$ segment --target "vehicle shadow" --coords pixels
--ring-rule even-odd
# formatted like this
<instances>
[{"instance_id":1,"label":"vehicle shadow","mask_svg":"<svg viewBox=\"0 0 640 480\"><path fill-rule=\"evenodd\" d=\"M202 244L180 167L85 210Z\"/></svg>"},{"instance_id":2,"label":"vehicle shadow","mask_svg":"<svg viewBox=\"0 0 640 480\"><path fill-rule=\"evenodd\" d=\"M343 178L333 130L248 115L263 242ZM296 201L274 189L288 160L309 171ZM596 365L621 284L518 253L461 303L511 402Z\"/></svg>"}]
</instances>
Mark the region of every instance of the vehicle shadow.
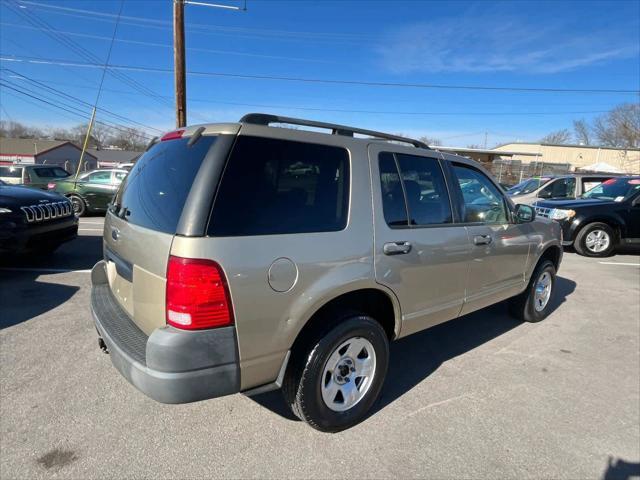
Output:
<instances>
[{"instance_id":1,"label":"vehicle shadow","mask_svg":"<svg viewBox=\"0 0 640 480\"><path fill-rule=\"evenodd\" d=\"M87 275L86 270L91 269L96 262L102 258L102 236L81 236L63 245L56 252L47 255L27 254L0 258L0 330L29 320L55 308L68 301L81 287L47 282L39 280L40 275L54 275L71 271L85 270L83 275Z\"/></svg>"},{"instance_id":2,"label":"vehicle shadow","mask_svg":"<svg viewBox=\"0 0 640 480\"><path fill-rule=\"evenodd\" d=\"M38 281L39 274L32 272L12 272L0 271L0 330L10 327L29 320L49 311L69 300L81 287Z\"/></svg>"},{"instance_id":3,"label":"vehicle shadow","mask_svg":"<svg viewBox=\"0 0 640 480\"><path fill-rule=\"evenodd\" d=\"M633 478L640 478L640 463L631 462L627 462L619 458L614 460L611 456L608 460L607 468L602 477L602 480L629 480Z\"/></svg>"},{"instance_id":4,"label":"vehicle shadow","mask_svg":"<svg viewBox=\"0 0 640 480\"><path fill-rule=\"evenodd\" d=\"M479 311L469 314L401 339L390 344L390 362L385 384L378 401L369 414L370 417L396 400L430 375L441 365L451 359L470 351L495 338L523 324L509 315L506 301ZM290 420L297 420L285 404L280 391L276 391L249 397L260 405ZM550 306L552 312L556 310L576 288L576 283L566 278L558 276L556 282L556 290Z\"/></svg>"}]
</instances>

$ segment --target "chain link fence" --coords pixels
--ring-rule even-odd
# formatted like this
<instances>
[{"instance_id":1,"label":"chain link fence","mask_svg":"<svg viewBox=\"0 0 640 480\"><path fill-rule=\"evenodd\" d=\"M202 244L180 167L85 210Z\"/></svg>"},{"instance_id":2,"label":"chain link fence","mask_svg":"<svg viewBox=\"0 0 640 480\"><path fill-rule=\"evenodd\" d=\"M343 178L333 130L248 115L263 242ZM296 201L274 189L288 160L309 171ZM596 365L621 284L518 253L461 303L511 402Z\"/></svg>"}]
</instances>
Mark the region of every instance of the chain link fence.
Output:
<instances>
[{"instance_id":1,"label":"chain link fence","mask_svg":"<svg viewBox=\"0 0 640 480\"><path fill-rule=\"evenodd\" d=\"M489 164L484 164L488 169L501 184L508 186L513 186L529 178L550 175L561 175L570 172L571 164L567 163L559 163L536 161L525 163L519 160L514 160L498 159Z\"/></svg>"}]
</instances>

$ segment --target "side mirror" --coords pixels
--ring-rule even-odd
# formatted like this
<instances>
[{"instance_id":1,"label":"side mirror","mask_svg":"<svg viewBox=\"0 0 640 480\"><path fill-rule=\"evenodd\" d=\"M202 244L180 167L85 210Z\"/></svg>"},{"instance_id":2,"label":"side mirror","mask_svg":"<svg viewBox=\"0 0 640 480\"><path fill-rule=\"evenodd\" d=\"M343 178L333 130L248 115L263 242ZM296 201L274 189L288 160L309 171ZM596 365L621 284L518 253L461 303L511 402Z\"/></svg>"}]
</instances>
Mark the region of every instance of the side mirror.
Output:
<instances>
[{"instance_id":1,"label":"side mirror","mask_svg":"<svg viewBox=\"0 0 640 480\"><path fill-rule=\"evenodd\" d=\"M527 223L532 222L535 218L535 210L532 206L521 204L517 204L515 211L516 223Z\"/></svg>"},{"instance_id":2,"label":"side mirror","mask_svg":"<svg viewBox=\"0 0 640 480\"><path fill-rule=\"evenodd\" d=\"M552 197L552 194L550 190L543 190L539 192L537 196L540 198L547 199Z\"/></svg>"}]
</instances>

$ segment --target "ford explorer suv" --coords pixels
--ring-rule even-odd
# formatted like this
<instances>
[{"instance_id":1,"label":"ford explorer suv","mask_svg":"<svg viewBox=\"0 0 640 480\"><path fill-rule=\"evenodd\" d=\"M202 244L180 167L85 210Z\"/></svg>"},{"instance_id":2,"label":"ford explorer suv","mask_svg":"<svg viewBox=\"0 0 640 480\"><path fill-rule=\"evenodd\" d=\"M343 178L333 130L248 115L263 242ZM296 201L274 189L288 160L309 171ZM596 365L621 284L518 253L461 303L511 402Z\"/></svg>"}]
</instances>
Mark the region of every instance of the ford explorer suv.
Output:
<instances>
[{"instance_id":1,"label":"ford explorer suv","mask_svg":"<svg viewBox=\"0 0 640 480\"><path fill-rule=\"evenodd\" d=\"M577 253L592 257L605 257L611 255L620 247L640 247L640 176L624 176L610 179L586 192L581 198L573 200L540 201L535 204L537 215L553 219L559 222L563 231L563 246L574 246Z\"/></svg>"},{"instance_id":2,"label":"ford explorer suv","mask_svg":"<svg viewBox=\"0 0 640 480\"><path fill-rule=\"evenodd\" d=\"M198 125L169 132L149 147L126 177L105 217L103 258L92 270L91 308L101 348L111 354L112 363L127 380L148 396L162 403L185 403L241 392L249 395L280 388L293 413L316 429L332 432L345 429L363 420L381 392L389 361L389 342L507 299L515 316L534 323L548 316L562 254L559 223L537 218L531 206L515 205L476 161L431 149L420 141L339 125L260 114L248 114L237 123ZM283 124L312 127L317 131L277 127Z\"/></svg>"},{"instance_id":3,"label":"ford explorer suv","mask_svg":"<svg viewBox=\"0 0 640 480\"><path fill-rule=\"evenodd\" d=\"M531 178L507 190L507 193L515 203L532 204L541 199L574 199L579 197L587 191L605 181L616 176L613 174L586 174L577 173L557 176L547 176Z\"/></svg>"}]
</instances>

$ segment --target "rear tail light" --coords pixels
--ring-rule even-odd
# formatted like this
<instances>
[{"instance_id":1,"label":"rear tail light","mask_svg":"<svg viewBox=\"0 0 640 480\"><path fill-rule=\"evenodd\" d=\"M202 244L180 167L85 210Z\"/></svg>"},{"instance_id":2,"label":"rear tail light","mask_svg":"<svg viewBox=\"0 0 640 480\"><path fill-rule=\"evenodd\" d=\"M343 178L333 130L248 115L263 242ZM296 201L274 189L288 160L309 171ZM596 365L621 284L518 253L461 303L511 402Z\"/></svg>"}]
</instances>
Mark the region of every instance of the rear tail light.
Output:
<instances>
[{"instance_id":1,"label":"rear tail light","mask_svg":"<svg viewBox=\"0 0 640 480\"><path fill-rule=\"evenodd\" d=\"M167 271L166 298L166 315L167 323L177 328L191 330L212 328L226 326L233 324L233 311L227 283L221 267L214 261L203 259L193 259L170 256Z\"/></svg>"},{"instance_id":2,"label":"rear tail light","mask_svg":"<svg viewBox=\"0 0 640 480\"><path fill-rule=\"evenodd\" d=\"M47 186L48 189L51 190L55 189L56 185L55 183L48 183Z\"/></svg>"},{"instance_id":3,"label":"rear tail light","mask_svg":"<svg viewBox=\"0 0 640 480\"><path fill-rule=\"evenodd\" d=\"M161 141L165 141L182 138L184 131L183 129L174 131L167 133L161 137Z\"/></svg>"}]
</instances>

